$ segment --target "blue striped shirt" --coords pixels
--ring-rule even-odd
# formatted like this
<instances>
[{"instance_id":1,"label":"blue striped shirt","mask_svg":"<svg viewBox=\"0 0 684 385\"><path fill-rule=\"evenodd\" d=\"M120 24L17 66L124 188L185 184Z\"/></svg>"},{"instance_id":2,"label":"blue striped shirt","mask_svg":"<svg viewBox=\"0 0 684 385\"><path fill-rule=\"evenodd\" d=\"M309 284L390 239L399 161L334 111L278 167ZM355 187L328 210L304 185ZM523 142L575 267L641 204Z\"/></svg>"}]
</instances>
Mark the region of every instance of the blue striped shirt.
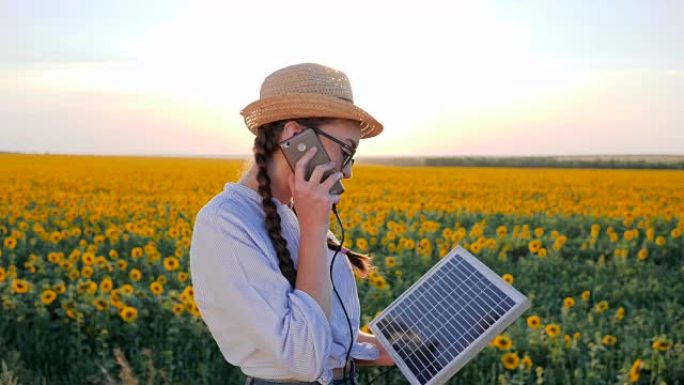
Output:
<instances>
[{"instance_id":1,"label":"blue striped shirt","mask_svg":"<svg viewBox=\"0 0 684 385\"><path fill-rule=\"evenodd\" d=\"M332 369L343 367L350 340L348 323L335 293L331 293L331 320L327 319L321 306L305 291L294 289L280 271L276 252L265 227L265 217L259 193L239 183L227 182L223 191L211 199L196 215L190 250L190 271L195 300L205 323L216 341L225 359L233 365L239 366L245 375L274 380L316 381L327 385L333 381ZM357 343L360 318L360 306L355 278L348 258L341 251L335 259L333 282L344 303L352 325L354 343L351 353L352 359L375 360L379 355L379 349L371 343ZM282 233L295 265L297 267L300 229L296 215L288 205L283 204L274 197L273 201L281 218ZM328 266L335 252L328 249Z\"/></svg>"}]
</instances>

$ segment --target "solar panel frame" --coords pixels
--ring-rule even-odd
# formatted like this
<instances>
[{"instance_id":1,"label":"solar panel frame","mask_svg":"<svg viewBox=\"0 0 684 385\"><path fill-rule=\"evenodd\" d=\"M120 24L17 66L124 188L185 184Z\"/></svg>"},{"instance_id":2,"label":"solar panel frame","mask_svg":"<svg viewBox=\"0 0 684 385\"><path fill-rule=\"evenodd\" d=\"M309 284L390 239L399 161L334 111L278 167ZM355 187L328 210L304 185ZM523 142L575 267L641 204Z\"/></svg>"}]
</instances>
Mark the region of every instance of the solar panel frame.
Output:
<instances>
[{"instance_id":1,"label":"solar panel frame","mask_svg":"<svg viewBox=\"0 0 684 385\"><path fill-rule=\"evenodd\" d=\"M445 383L452 377L468 362L473 358L497 335L501 333L526 311L532 305L528 298L506 282L502 278L460 245L453 249L389 305L374 319L369 324L369 328L392 358L397 366L412 385L437 385ZM429 280L449 263L456 263L458 257L478 271L485 279L515 303L488 327L484 328L481 324L476 326L483 330L476 338L468 329L454 345L463 348L457 355L444 364L444 357L434 356L432 362L427 355L428 351L422 351L420 355L415 354L420 365L427 363L431 368L438 371L426 381L422 378L417 378L411 367L412 362L405 362L386 335L384 330L385 324L388 332L405 332L395 327L397 317L392 318L393 314L403 305L420 293L430 289L425 283ZM411 343L420 345L424 340L420 335L415 334L403 340L404 346ZM460 312L457 316L470 321L476 317L465 317L469 314L464 312L462 317ZM442 313L426 313L434 316L432 320L436 322ZM412 309L408 306L419 305L424 309L428 308L423 304L413 302L405 308ZM429 327L421 318L416 326ZM435 330L442 338L445 336L442 329ZM435 368L434 361L439 361L441 369ZM441 303L437 302L431 310L437 307ZM462 288L459 281L458 288ZM446 335L447 339L453 336Z\"/></svg>"}]
</instances>

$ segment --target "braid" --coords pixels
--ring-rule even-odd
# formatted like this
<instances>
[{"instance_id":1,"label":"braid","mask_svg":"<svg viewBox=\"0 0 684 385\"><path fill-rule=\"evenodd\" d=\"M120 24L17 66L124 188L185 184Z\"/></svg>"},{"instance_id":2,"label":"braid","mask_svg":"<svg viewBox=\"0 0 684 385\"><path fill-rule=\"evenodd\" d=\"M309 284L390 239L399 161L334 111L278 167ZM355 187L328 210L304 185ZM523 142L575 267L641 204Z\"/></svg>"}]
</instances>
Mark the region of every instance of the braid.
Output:
<instances>
[{"instance_id":1,"label":"braid","mask_svg":"<svg viewBox=\"0 0 684 385\"><path fill-rule=\"evenodd\" d=\"M257 134L254 143L255 162L258 166L258 170L257 179L259 184L258 191L262 198L262 202L265 214L265 224L270 238L276 250L281 272L294 288L296 280L296 270L288 248L286 239L282 236L281 229L281 219L276 206L272 199L271 181L267 171L267 162L272 155L278 144L278 139L282 130L284 121L279 124L268 124L261 126L257 129Z\"/></svg>"},{"instance_id":2,"label":"braid","mask_svg":"<svg viewBox=\"0 0 684 385\"><path fill-rule=\"evenodd\" d=\"M372 263L372 257L353 251L349 249L346 249L346 253L347 257L353 266L355 271L363 278L367 278L371 270L374 270L374 266ZM336 239L328 238L327 242L329 250L338 250L340 243Z\"/></svg>"}]
</instances>

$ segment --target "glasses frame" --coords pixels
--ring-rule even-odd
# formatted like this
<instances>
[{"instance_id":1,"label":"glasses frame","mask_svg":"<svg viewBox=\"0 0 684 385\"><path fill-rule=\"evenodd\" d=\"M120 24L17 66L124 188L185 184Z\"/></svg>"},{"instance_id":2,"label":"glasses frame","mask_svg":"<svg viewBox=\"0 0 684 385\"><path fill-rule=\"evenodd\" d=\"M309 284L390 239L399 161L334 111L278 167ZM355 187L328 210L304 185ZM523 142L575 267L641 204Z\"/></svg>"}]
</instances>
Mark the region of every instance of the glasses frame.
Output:
<instances>
[{"instance_id":1,"label":"glasses frame","mask_svg":"<svg viewBox=\"0 0 684 385\"><path fill-rule=\"evenodd\" d=\"M352 166L355 161L353 158L356 152L356 148L325 132L318 127L310 126L306 126L304 127L312 129L315 133L323 136L331 140L339 145L346 150L341 169L343 169L351 162Z\"/></svg>"}]
</instances>

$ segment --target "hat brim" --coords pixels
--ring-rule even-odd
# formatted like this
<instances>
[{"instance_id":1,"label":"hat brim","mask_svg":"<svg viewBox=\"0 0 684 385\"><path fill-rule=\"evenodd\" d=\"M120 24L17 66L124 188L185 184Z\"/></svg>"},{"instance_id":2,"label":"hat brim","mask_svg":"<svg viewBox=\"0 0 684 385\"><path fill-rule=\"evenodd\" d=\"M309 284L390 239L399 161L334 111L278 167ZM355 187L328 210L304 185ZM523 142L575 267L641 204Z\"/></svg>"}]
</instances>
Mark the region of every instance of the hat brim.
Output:
<instances>
[{"instance_id":1,"label":"hat brim","mask_svg":"<svg viewBox=\"0 0 684 385\"><path fill-rule=\"evenodd\" d=\"M361 130L361 139L373 137L383 132L383 125L365 111L352 103L339 98L327 95L311 93L292 93L288 94L270 97L258 100L248 105L240 111L249 130L256 135L257 128L264 124L281 120L314 117L341 118L359 121Z\"/></svg>"}]
</instances>

